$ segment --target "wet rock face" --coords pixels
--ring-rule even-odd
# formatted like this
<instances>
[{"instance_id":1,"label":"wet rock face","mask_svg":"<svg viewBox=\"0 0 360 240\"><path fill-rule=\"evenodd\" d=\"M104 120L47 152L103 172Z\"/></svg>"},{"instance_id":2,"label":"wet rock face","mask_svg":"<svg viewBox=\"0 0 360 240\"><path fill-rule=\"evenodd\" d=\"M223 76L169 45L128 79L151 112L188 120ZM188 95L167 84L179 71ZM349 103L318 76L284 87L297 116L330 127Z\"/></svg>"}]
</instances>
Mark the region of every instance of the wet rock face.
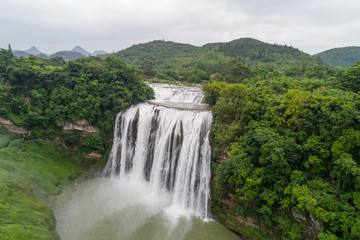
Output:
<instances>
[{"instance_id":1,"label":"wet rock face","mask_svg":"<svg viewBox=\"0 0 360 240\"><path fill-rule=\"evenodd\" d=\"M14 124L9 120L2 118L0 118L0 127L4 127L8 129L9 132L11 132L19 134L30 134L30 131L29 131L23 127L22 127L17 126Z\"/></svg>"},{"instance_id":2,"label":"wet rock face","mask_svg":"<svg viewBox=\"0 0 360 240\"><path fill-rule=\"evenodd\" d=\"M82 119L77 121L71 122L61 122L57 123L58 126L63 127L63 131L65 132L74 131L79 131L83 133L83 134L98 133L99 131L99 129L97 127L91 126L87 120L86 119Z\"/></svg>"}]
</instances>

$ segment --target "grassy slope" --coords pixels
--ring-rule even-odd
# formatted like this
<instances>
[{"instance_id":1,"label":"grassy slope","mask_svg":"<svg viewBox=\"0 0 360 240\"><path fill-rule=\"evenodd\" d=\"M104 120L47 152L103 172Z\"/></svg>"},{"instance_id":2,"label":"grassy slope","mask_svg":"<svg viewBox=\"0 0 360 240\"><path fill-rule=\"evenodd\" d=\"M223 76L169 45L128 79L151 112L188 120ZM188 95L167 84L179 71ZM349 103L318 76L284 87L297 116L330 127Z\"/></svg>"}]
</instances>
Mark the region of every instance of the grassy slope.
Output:
<instances>
[{"instance_id":1,"label":"grassy slope","mask_svg":"<svg viewBox=\"0 0 360 240\"><path fill-rule=\"evenodd\" d=\"M5 133L4 129L0 129L0 240L25 239L29 240L54 239L60 239L56 230L56 224L52 209L44 203L50 200L49 196L54 196L67 184L81 172L80 164L83 157L82 153L73 154L68 150L64 149L59 143L47 143L43 141L36 141L27 143L23 143L22 139L17 139L17 135Z\"/></svg>"},{"instance_id":2,"label":"grassy slope","mask_svg":"<svg viewBox=\"0 0 360 240\"><path fill-rule=\"evenodd\" d=\"M360 47L345 47L341 48L336 48L332 49L316 54L315 56L319 57L331 65L335 67L347 68L348 67L352 66L357 63L360 59Z\"/></svg>"}]
</instances>

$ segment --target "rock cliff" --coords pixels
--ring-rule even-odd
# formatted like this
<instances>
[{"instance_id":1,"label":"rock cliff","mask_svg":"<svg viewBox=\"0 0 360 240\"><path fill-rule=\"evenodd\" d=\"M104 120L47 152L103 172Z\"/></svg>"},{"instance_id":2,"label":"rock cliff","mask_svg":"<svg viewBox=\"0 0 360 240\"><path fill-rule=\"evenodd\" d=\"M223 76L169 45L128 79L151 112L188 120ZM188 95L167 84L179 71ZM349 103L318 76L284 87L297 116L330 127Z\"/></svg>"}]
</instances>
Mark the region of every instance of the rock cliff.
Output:
<instances>
[{"instance_id":1,"label":"rock cliff","mask_svg":"<svg viewBox=\"0 0 360 240\"><path fill-rule=\"evenodd\" d=\"M2 118L0 118L0 127L4 127L8 129L9 132L11 132L19 134L30 134L30 131L26 129L23 127L17 126L14 124L9 120Z\"/></svg>"},{"instance_id":2,"label":"rock cliff","mask_svg":"<svg viewBox=\"0 0 360 240\"><path fill-rule=\"evenodd\" d=\"M83 134L98 133L99 131L99 129L97 127L91 126L87 120L86 119L82 119L77 121L71 122L58 122L57 125L63 128L63 131L66 132L74 131L76 130L82 132Z\"/></svg>"}]
</instances>

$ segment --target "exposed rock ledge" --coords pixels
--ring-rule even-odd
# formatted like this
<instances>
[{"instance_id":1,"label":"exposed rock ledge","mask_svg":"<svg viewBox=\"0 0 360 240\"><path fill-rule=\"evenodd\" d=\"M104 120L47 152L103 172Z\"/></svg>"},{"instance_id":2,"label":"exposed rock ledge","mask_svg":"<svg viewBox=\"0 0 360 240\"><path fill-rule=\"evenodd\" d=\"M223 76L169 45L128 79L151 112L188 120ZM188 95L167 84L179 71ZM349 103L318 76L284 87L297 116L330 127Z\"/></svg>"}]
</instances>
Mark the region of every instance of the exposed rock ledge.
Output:
<instances>
[{"instance_id":1,"label":"exposed rock ledge","mask_svg":"<svg viewBox=\"0 0 360 240\"><path fill-rule=\"evenodd\" d=\"M89 159L93 159L100 160L102 156L102 155L96 152L91 152L91 153L85 156L85 157Z\"/></svg>"},{"instance_id":2,"label":"exposed rock ledge","mask_svg":"<svg viewBox=\"0 0 360 240\"><path fill-rule=\"evenodd\" d=\"M86 134L93 133L98 133L99 131L100 130L96 127L90 125L86 119L82 119L77 121L71 122L57 122L57 124L59 127L63 127L63 131L66 132L73 131L75 130L80 131Z\"/></svg>"},{"instance_id":3,"label":"exposed rock ledge","mask_svg":"<svg viewBox=\"0 0 360 240\"><path fill-rule=\"evenodd\" d=\"M3 127L7 128L9 132L11 132L19 134L30 134L30 131L28 130L23 127L17 126L14 124L9 120L2 118L0 118L0 126Z\"/></svg>"}]
</instances>

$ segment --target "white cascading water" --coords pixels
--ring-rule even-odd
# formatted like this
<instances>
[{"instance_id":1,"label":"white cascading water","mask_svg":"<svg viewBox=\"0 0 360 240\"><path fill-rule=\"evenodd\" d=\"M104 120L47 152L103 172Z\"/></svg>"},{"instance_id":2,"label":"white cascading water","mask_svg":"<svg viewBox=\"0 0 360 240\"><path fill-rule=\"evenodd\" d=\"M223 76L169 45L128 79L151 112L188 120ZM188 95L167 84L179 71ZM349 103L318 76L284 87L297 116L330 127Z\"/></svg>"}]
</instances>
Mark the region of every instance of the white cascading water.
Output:
<instances>
[{"instance_id":1,"label":"white cascading water","mask_svg":"<svg viewBox=\"0 0 360 240\"><path fill-rule=\"evenodd\" d=\"M106 167L103 171L103 176L76 183L62 194L58 198L54 211L57 222L57 229L62 240L208 240L236 240L240 238L214 221L202 221L211 218L209 209L210 197L210 160L209 131L212 120L212 115L201 102L203 97L200 88L180 87L161 84L151 84L156 94L156 99L145 103L134 106L118 114L115 129L113 147Z\"/></svg>"},{"instance_id":2,"label":"white cascading water","mask_svg":"<svg viewBox=\"0 0 360 240\"><path fill-rule=\"evenodd\" d=\"M158 100L165 100L173 102L183 102L198 103L202 103L203 101L203 94L200 92L199 87L188 87L180 86L182 87L177 87L173 85L165 84L149 84L149 86L153 88L155 93L155 98Z\"/></svg>"},{"instance_id":3,"label":"white cascading water","mask_svg":"<svg viewBox=\"0 0 360 240\"><path fill-rule=\"evenodd\" d=\"M206 110L203 104L200 104L203 99L203 95L199 88L187 87L178 87L162 84L150 85L155 90L156 100L134 106L118 114L116 121L113 146L106 166L103 173L111 179L125 179L136 182L144 182L153 195L166 193L169 197L168 207L187 212L205 219L210 217L209 205L210 201L210 157L211 151L209 141L209 133L212 122L212 113Z\"/></svg>"}]
</instances>

